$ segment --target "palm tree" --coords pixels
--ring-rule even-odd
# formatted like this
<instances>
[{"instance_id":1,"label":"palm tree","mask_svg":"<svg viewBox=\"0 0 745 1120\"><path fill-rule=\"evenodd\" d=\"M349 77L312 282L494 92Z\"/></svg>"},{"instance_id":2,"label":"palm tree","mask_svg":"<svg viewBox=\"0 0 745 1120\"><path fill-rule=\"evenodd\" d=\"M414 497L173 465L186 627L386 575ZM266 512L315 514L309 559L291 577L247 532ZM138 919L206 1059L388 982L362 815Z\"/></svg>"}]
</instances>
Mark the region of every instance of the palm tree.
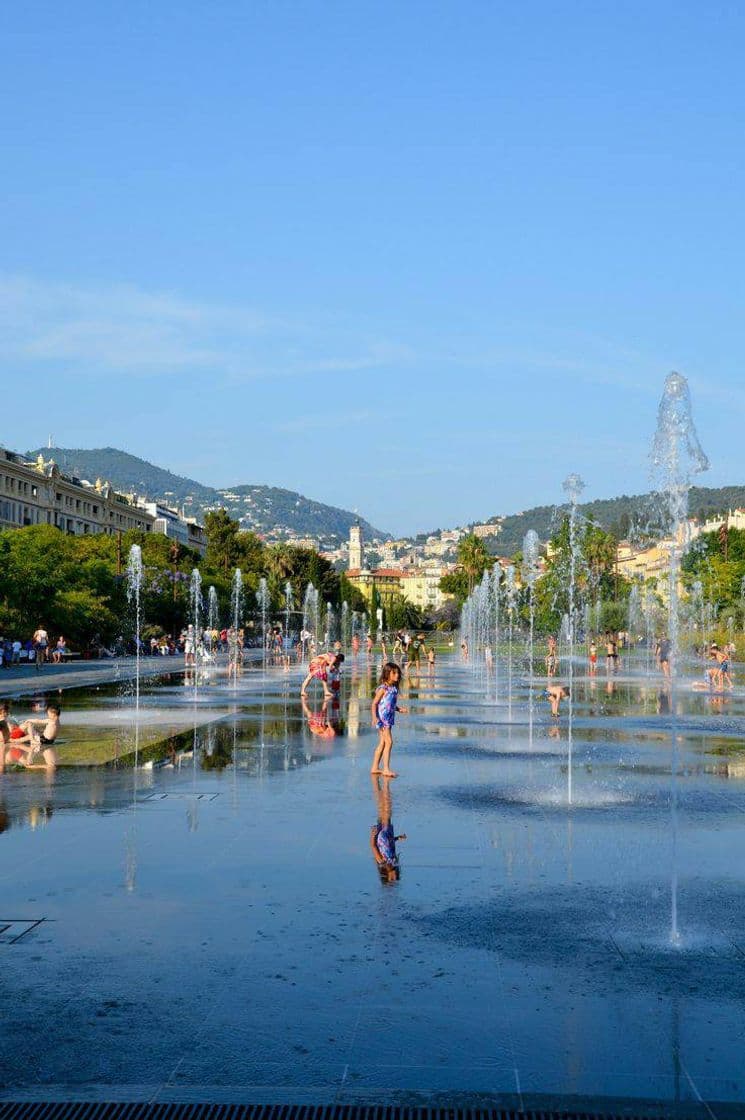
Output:
<instances>
[{"instance_id":1,"label":"palm tree","mask_svg":"<svg viewBox=\"0 0 745 1120\"><path fill-rule=\"evenodd\" d=\"M475 585L481 578L485 570L493 566L494 560L489 554L483 541L473 534L469 534L458 543L457 558L458 565L466 575L468 582L468 594L472 592Z\"/></svg>"}]
</instances>

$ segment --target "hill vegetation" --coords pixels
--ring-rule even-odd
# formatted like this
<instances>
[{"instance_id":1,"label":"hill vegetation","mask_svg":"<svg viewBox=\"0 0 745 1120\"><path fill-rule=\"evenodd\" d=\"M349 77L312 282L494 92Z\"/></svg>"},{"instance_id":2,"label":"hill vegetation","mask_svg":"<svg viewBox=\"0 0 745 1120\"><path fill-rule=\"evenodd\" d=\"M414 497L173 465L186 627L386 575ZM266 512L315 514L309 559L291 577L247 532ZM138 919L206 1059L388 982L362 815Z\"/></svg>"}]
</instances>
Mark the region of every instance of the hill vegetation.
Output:
<instances>
[{"instance_id":1,"label":"hill vegetation","mask_svg":"<svg viewBox=\"0 0 745 1120\"><path fill-rule=\"evenodd\" d=\"M239 522L242 529L264 534L277 527L288 535L312 537L330 546L348 538L349 529L358 520L354 513L310 499L296 492L266 485L244 484L218 489L177 474L116 448L76 449L55 447L37 449L26 454L33 458L40 454L53 459L64 473L93 481L98 477L110 481L119 492L134 492L151 500L159 500L181 508L202 522L209 511L224 508ZM365 539L386 539L388 534L360 519Z\"/></svg>"},{"instance_id":2,"label":"hill vegetation","mask_svg":"<svg viewBox=\"0 0 745 1120\"><path fill-rule=\"evenodd\" d=\"M580 509L583 517L592 520L600 527L610 532L618 539L624 539L636 532L643 531L650 520L652 506L650 494L603 499L581 504ZM534 529L544 543L557 532L561 518L560 506L543 505L504 518L499 536L487 539L489 550L496 554L510 556L521 549L524 536L528 529ZM691 514L702 520L738 507L745 507L745 486L728 486L719 488L693 487L690 492L689 507Z\"/></svg>"}]
</instances>

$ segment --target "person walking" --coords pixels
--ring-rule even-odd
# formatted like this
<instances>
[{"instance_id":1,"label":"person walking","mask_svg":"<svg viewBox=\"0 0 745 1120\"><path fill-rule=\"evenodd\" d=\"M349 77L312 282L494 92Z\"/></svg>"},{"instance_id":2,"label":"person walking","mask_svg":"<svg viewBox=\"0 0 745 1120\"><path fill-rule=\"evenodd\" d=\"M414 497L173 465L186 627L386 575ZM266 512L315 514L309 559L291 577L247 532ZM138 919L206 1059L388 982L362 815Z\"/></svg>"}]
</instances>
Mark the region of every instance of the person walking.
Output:
<instances>
[{"instance_id":1,"label":"person walking","mask_svg":"<svg viewBox=\"0 0 745 1120\"><path fill-rule=\"evenodd\" d=\"M35 652L35 660L36 670L40 671L47 657L47 651L49 642L47 630L40 626L35 632L32 639Z\"/></svg>"}]
</instances>

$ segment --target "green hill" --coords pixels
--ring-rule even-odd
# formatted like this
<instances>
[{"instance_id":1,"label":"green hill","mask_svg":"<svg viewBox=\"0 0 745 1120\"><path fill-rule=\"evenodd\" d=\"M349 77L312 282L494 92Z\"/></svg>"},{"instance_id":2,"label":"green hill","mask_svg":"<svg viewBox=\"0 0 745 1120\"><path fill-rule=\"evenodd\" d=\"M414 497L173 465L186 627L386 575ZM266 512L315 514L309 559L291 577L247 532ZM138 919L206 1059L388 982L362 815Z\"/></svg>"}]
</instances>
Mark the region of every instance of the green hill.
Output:
<instances>
[{"instance_id":1,"label":"green hill","mask_svg":"<svg viewBox=\"0 0 745 1120\"><path fill-rule=\"evenodd\" d=\"M620 538L625 538L637 523L643 525L648 520L650 507L650 494L602 499L585 503L579 507L584 517L591 518L602 527L613 532ZM558 525L557 507L545 505L533 508L504 518L500 534L486 541L491 552L509 556L521 549L524 536L528 529L534 529L543 542L550 537ZM690 514L702 520L730 509L745 507L745 486L729 486L718 488L692 487L689 497Z\"/></svg>"},{"instance_id":2,"label":"green hill","mask_svg":"<svg viewBox=\"0 0 745 1120\"><path fill-rule=\"evenodd\" d=\"M40 453L56 462L64 473L93 481L99 477L109 481L121 492L134 492L144 497L184 508L187 514L203 519L207 511L223 507L246 528L264 534L276 529L286 535L314 537L329 547L348 538L350 526L358 520L356 514L308 498L296 492L266 485L244 484L219 489L203 485L197 481L177 474L116 448L76 449L53 447L28 451L28 456L33 459ZM390 535L359 519L366 539L386 539Z\"/></svg>"}]
</instances>

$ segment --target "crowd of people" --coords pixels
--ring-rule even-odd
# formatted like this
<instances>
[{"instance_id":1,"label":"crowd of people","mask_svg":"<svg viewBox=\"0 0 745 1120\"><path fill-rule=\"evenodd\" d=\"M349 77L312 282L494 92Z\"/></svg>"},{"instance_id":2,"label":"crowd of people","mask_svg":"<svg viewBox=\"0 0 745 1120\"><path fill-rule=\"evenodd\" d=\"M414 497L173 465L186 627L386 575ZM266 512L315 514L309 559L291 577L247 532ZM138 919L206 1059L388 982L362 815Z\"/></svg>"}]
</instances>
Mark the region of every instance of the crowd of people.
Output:
<instances>
[{"instance_id":1,"label":"crowd of people","mask_svg":"<svg viewBox=\"0 0 745 1120\"><path fill-rule=\"evenodd\" d=\"M17 636L0 636L0 667L7 670L17 667L33 664L39 670L48 662L60 664L72 654L64 636L60 635L54 643L50 643L49 633L40 625L32 636L22 639Z\"/></svg>"}]
</instances>

